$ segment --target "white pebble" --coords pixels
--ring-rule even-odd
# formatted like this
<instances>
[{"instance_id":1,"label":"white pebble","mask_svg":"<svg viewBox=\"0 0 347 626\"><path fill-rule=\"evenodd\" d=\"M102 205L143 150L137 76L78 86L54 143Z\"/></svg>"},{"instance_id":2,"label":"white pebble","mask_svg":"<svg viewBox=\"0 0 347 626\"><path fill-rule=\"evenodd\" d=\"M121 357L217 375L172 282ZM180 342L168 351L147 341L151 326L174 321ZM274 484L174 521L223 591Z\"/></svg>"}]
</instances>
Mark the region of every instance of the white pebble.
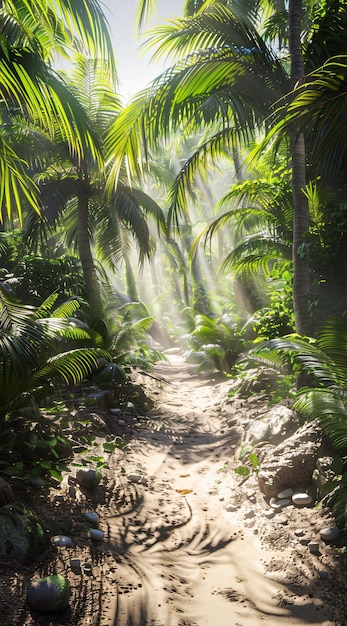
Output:
<instances>
[{"instance_id":1,"label":"white pebble","mask_svg":"<svg viewBox=\"0 0 347 626\"><path fill-rule=\"evenodd\" d=\"M264 517L267 517L265 518L270 519L275 516L276 512L277 511L273 508L269 509L264 512Z\"/></svg>"},{"instance_id":2,"label":"white pebble","mask_svg":"<svg viewBox=\"0 0 347 626\"><path fill-rule=\"evenodd\" d=\"M73 543L70 537L62 535L57 535L59 536L54 536L52 540L54 545L56 546L65 547L72 547Z\"/></svg>"},{"instance_id":3,"label":"white pebble","mask_svg":"<svg viewBox=\"0 0 347 626\"><path fill-rule=\"evenodd\" d=\"M238 507L237 506L233 504L230 504L226 506L226 511L229 512L234 512L238 510Z\"/></svg>"},{"instance_id":4,"label":"white pebble","mask_svg":"<svg viewBox=\"0 0 347 626\"><path fill-rule=\"evenodd\" d=\"M294 492L292 488L288 488L278 492L277 497L279 499L284 499L291 498Z\"/></svg>"},{"instance_id":5,"label":"white pebble","mask_svg":"<svg viewBox=\"0 0 347 626\"><path fill-rule=\"evenodd\" d=\"M275 500L271 499L274 501L270 501L270 504L273 509L278 510L279 510L288 506L293 503L292 502L291 499L287 499Z\"/></svg>"},{"instance_id":6,"label":"white pebble","mask_svg":"<svg viewBox=\"0 0 347 626\"><path fill-rule=\"evenodd\" d=\"M292 502L297 506L307 506L312 503L313 499L309 494L305 493L294 493L292 497Z\"/></svg>"}]
</instances>

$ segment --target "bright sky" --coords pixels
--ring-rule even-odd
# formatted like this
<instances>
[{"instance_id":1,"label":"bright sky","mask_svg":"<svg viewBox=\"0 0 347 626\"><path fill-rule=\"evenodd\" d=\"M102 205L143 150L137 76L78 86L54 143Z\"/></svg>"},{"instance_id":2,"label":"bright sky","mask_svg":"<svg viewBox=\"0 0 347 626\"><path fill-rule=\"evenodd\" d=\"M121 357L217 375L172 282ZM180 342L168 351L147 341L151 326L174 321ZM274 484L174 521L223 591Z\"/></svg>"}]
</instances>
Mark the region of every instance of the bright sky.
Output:
<instances>
[{"instance_id":1,"label":"bright sky","mask_svg":"<svg viewBox=\"0 0 347 626\"><path fill-rule=\"evenodd\" d=\"M135 25L135 21L138 4L138 0L101 0L100 4L102 5L110 25L114 40L120 84L120 92L126 100L132 95L143 88L161 72L162 66L149 67L150 54L144 58L138 49L143 39L138 38ZM184 0L157 0L157 10L153 17L153 22L148 28L155 24L161 23L168 19L182 15Z\"/></svg>"}]
</instances>

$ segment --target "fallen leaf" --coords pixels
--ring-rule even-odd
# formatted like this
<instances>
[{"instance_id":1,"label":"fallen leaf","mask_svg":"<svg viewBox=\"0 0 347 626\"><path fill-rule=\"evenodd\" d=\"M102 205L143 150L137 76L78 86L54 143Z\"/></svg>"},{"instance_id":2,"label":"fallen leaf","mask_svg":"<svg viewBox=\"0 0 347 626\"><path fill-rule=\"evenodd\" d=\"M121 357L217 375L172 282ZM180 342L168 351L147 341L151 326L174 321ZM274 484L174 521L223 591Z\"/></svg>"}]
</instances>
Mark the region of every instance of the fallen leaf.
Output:
<instances>
[{"instance_id":1,"label":"fallen leaf","mask_svg":"<svg viewBox=\"0 0 347 626\"><path fill-rule=\"evenodd\" d=\"M183 478L188 477L191 475L189 473L183 474L185 473L178 475Z\"/></svg>"},{"instance_id":2,"label":"fallen leaf","mask_svg":"<svg viewBox=\"0 0 347 626\"><path fill-rule=\"evenodd\" d=\"M176 492L182 495L185 495L192 492L194 490L190 489L176 489Z\"/></svg>"}]
</instances>

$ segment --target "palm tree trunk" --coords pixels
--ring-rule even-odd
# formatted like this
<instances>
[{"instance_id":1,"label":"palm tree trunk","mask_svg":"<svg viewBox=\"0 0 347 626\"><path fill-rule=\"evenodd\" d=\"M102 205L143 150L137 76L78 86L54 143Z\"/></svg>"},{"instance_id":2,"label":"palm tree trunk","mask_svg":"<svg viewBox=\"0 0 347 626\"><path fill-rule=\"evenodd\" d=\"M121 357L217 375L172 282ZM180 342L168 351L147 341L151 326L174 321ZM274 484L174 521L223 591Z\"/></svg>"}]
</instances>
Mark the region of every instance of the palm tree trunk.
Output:
<instances>
[{"instance_id":1,"label":"palm tree trunk","mask_svg":"<svg viewBox=\"0 0 347 626\"><path fill-rule=\"evenodd\" d=\"M310 335L309 305L310 281L309 252L307 242L307 236L309 229L309 215L308 202L304 192L306 183L305 148L305 142L303 133L291 136L292 182L293 205L294 209L293 236L293 301L296 327L296 331L302 335ZM302 0L290 0L289 7L291 78L293 89L304 80L304 68L301 41L301 25L303 9Z\"/></svg>"},{"instance_id":2,"label":"palm tree trunk","mask_svg":"<svg viewBox=\"0 0 347 626\"><path fill-rule=\"evenodd\" d=\"M102 317L103 307L101 298L100 289L95 269L94 261L91 248L88 225L88 194L80 194L78 198L77 239L78 250L81 264L86 285L88 297L88 302L91 308L94 318Z\"/></svg>"}]
</instances>

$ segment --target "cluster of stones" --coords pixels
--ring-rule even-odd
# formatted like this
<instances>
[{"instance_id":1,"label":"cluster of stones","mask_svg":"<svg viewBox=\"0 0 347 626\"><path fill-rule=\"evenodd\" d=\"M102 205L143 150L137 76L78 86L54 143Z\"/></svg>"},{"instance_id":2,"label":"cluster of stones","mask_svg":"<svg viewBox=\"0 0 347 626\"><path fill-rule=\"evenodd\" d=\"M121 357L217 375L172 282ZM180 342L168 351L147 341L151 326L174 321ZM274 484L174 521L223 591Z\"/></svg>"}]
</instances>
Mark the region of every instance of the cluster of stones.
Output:
<instances>
[{"instance_id":1,"label":"cluster of stones","mask_svg":"<svg viewBox=\"0 0 347 626\"><path fill-rule=\"evenodd\" d=\"M70 589L67 581L62 575L51 575L33 582L28 590L27 599L31 610L43 612L54 612L63 610L68 606L70 594ZM94 491L100 483L102 477L100 471L89 468L80 468L76 474L76 480L82 489L88 491ZM85 522L90 525L90 539L94 542L102 542L104 538L104 531L96 527L99 521L99 516L93 511L87 510L84 514ZM62 548L73 548L73 542L71 537L63 535L57 535L52 538L52 542L54 546ZM80 559L72 558L70 562L71 569L76 573L82 573L82 565ZM84 573L90 575L92 570L92 565L86 562L83 566Z\"/></svg>"},{"instance_id":2,"label":"cluster of stones","mask_svg":"<svg viewBox=\"0 0 347 626\"><path fill-rule=\"evenodd\" d=\"M275 512L282 509L287 506L292 504L298 507L308 506L313 503L313 499L311 495L305 492L296 492L291 488L287 488L277 493L277 497L275 499L274 497L270 499L270 505L271 509Z\"/></svg>"}]
</instances>

